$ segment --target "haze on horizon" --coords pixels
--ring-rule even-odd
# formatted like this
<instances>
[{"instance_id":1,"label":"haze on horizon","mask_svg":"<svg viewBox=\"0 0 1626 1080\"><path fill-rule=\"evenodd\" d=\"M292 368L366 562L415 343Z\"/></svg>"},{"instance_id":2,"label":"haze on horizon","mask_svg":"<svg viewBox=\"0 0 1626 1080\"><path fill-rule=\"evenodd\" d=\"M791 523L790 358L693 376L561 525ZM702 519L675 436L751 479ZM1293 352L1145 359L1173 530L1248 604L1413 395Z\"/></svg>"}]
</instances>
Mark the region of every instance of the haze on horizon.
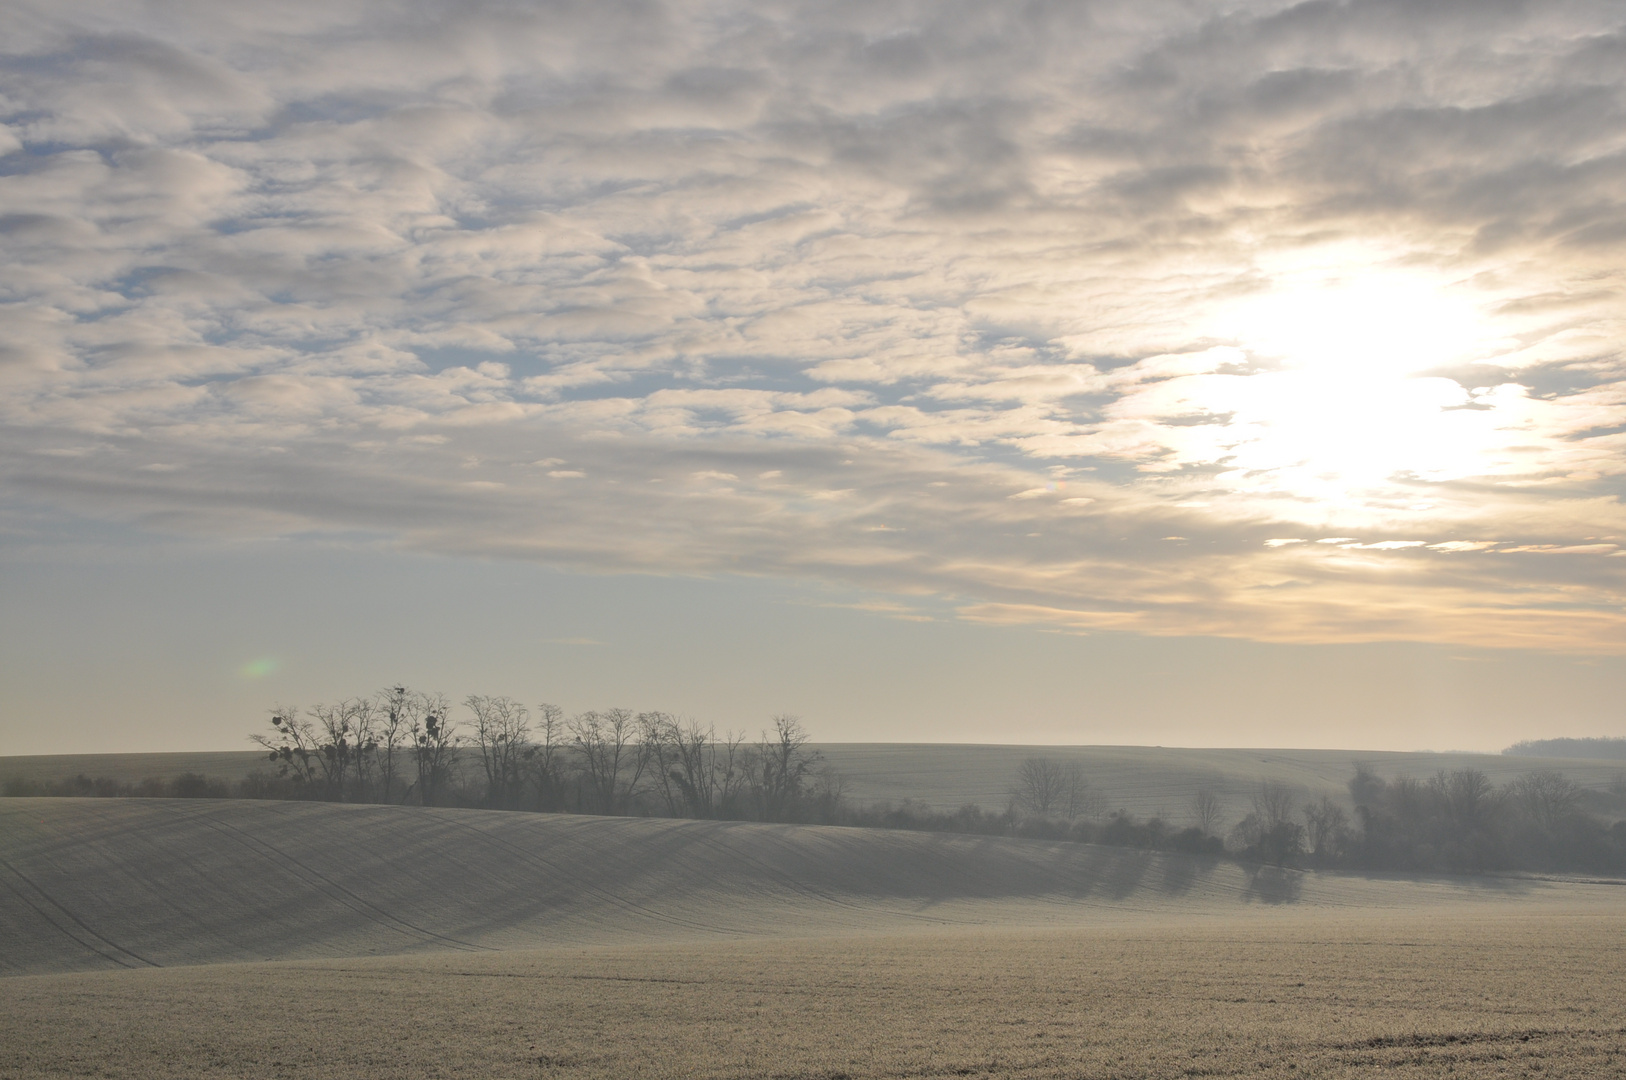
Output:
<instances>
[{"instance_id":1,"label":"haze on horizon","mask_svg":"<svg viewBox=\"0 0 1626 1080\"><path fill-rule=\"evenodd\" d=\"M387 681L588 706L662 708L753 731L772 712L800 713L817 739L1495 749L1522 738L1624 734L1626 316L1626 19L1600 2L660 3L16 1L0 13L0 753L237 748L270 706L370 692Z\"/></svg>"}]
</instances>

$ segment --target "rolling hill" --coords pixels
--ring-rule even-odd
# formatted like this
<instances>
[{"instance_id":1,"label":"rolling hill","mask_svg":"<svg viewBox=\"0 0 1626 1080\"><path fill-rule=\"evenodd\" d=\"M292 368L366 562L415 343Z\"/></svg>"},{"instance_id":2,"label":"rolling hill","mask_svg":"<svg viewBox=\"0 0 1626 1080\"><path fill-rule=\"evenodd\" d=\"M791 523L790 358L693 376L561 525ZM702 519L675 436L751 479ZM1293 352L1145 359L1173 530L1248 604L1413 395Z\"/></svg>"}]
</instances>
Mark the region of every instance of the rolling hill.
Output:
<instances>
[{"instance_id":1,"label":"rolling hill","mask_svg":"<svg viewBox=\"0 0 1626 1080\"><path fill-rule=\"evenodd\" d=\"M470 952L563 945L714 940L753 935L808 936L1000 925L1092 925L1166 916L1187 919L1298 907L1365 909L1499 900L1619 905L1619 888L1509 879L1410 880L1246 870L1229 862L1084 845L826 827L526 814L454 809L206 800L18 798L0 801L0 971L9 974L451 950Z\"/></svg>"}]
</instances>

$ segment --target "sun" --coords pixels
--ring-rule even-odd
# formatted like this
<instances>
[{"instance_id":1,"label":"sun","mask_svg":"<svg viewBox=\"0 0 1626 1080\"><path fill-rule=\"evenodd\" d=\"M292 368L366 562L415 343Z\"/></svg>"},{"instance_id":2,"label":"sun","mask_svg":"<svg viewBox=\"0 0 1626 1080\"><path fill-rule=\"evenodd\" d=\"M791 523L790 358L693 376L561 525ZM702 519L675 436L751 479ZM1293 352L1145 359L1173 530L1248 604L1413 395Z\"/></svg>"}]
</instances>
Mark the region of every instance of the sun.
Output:
<instances>
[{"instance_id":1,"label":"sun","mask_svg":"<svg viewBox=\"0 0 1626 1080\"><path fill-rule=\"evenodd\" d=\"M1231 416L1230 464L1236 478L1252 478L1308 497L1337 499L1400 479L1440 479L1474 474L1495 439L1469 387L1443 372L1473 363L1482 354L1489 335L1479 310L1463 292L1421 273L1368 270L1362 272L1301 276L1232 306L1222 317L1223 329L1252 364L1253 374L1229 382L1214 410Z\"/></svg>"},{"instance_id":2,"label":"sun","mask_svg":"<svg viewBox=\"0 0 1626 1080\"><path fill-rule=\"evenodd\" d=\"M1228 316L1236 335L1254 356L1279 362L1286 368L1315 373L1330 380L1359 382L1407 376L1470 360L1485 335L1481 317L1473 304L1441 282L1419 273L1369 271L1351 276L1338 275L1288 283L1235 306Z\"/></svg>"}]
</instances>

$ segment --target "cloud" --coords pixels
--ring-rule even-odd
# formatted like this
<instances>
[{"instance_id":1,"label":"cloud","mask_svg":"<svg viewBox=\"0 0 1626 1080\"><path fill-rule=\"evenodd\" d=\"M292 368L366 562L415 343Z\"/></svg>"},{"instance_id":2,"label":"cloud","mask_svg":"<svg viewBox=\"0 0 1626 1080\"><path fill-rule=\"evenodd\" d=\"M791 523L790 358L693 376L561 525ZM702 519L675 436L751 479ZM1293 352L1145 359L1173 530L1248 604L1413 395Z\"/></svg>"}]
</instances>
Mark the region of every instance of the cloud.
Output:
<instances>
[{"instance_id":1,"label":"cloud","mask_svg":"<svg viewBox=\"0 0 1626 1080\"><path fill-rule=\"evenodd\" d=\"M1622 28L1607 10L1579 3L956 4L875 3L860 9L716 2L395 4L184 5L69 0L7 7L0 72L0 440L4 499L200 534L376 529L423 548L605 570L796 575L949 600L964 618L1094 632L1223 634L1277 640L1415 638L1591 650L1621 648L1619 549L1626 410Z\"/></svg>"}]
</instances>

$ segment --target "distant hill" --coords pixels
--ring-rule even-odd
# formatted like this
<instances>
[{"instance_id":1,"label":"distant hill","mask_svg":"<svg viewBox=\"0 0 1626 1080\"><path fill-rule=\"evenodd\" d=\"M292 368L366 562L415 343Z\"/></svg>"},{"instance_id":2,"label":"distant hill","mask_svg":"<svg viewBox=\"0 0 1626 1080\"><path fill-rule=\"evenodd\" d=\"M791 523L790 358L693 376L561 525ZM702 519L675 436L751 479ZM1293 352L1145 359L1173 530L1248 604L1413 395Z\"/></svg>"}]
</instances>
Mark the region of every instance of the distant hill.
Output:
<instances>
[{"instance_id":1,"label":"distant hill","mask_svg":"<svg viewBox=\"0 0 1626 1080\"><path fill-rule=\"evenodd\" d=\"M1566 754L1533 761L1534 749L1505 754L1281 749L863 743L821 743L810 746L843 777L846 798L859 803L913 800L939 811L951 811L970 801L995 812L1006 805L1022 760L1033 755L1078 762L1109 810L1124 809L1142 818L1161 814L1178 825L1189 823L1192 794L1201 788L1217 795L1226 829L1251 809L1251 799L1264 779L1287 784L1304 799L1325 793L1347 803L1346 785L1358 761L1385 778L1404 775L1425 779L1441 770L1477 768L1499 786L1537 769L1556 768L1584 788L1606 793L1622 768L1619 762L1596 754L1592 763ZM188 772L231 782L270 768L262 751L55 755L0 757L0 792L11 781L44 783L85 775L136 784L150 777L171 779ZM465 754L465 767L477 773L476 755Z\"/></svg>"},{"instance_id":2,"label":"distant hill","mask_svg":"<svg viewBox=\"0 0 1626 1080\"><path fill-rule=\"evenodd\" d=\"M1558 738L1552 739L1522 741L1504 750L1503 755L1555 758L1566 758L1626 760L1626 738Z\"/></svg>"}]
</instances>

